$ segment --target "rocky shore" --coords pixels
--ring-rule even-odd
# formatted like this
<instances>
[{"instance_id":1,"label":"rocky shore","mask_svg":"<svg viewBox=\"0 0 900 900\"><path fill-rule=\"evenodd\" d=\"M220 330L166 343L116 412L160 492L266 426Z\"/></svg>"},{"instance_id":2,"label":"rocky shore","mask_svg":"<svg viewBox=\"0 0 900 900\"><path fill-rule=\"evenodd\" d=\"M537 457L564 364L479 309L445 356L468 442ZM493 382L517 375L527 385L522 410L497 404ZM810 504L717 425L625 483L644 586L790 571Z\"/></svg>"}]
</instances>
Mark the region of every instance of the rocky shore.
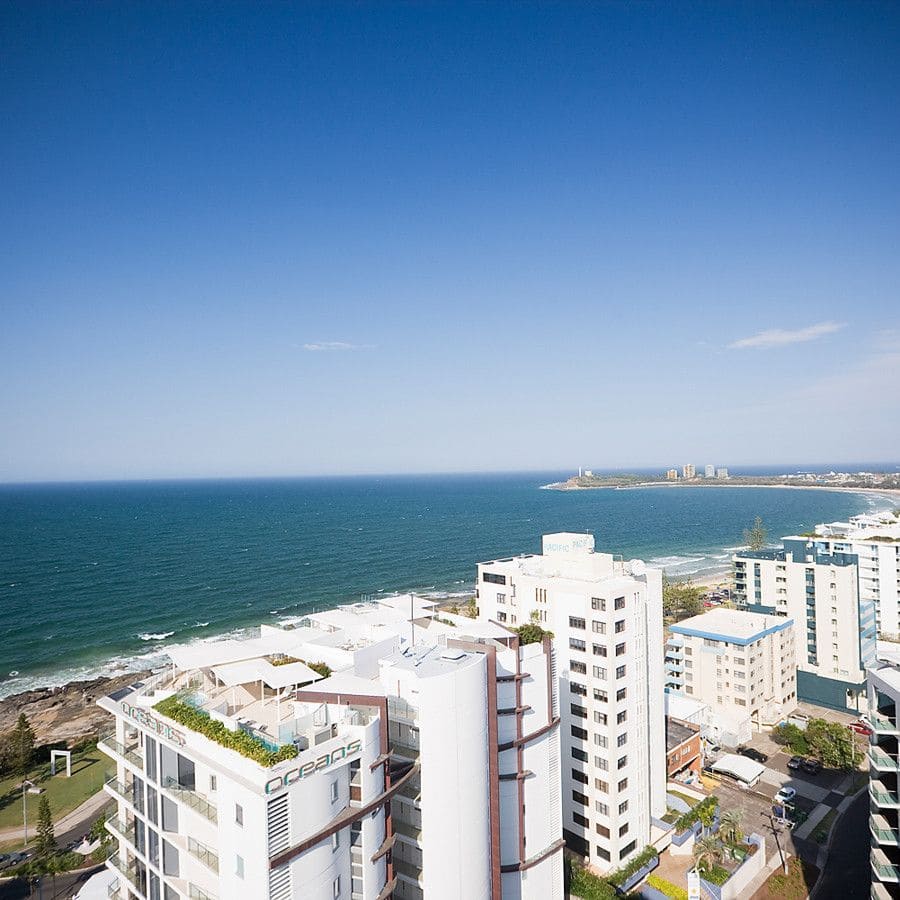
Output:
<instances>
[{"instance_id":1,"label":"rocky shore","mask_svg":"<svg viewBox=\"0 0 900 900\"><path fill-rule=\"evenodd\" d=\"M74 743L83 738L97 734L108 729L111 724L111 717L96 705L96 701L102 696L141 679L150 673L132 673L114 678L102 677L87 681L72 682L63 686L26 691L0 700L0 734L12 729L20 713L25 713L34 730L37 742L43 744L59 742Z\"/></svg>"}]
</instances>

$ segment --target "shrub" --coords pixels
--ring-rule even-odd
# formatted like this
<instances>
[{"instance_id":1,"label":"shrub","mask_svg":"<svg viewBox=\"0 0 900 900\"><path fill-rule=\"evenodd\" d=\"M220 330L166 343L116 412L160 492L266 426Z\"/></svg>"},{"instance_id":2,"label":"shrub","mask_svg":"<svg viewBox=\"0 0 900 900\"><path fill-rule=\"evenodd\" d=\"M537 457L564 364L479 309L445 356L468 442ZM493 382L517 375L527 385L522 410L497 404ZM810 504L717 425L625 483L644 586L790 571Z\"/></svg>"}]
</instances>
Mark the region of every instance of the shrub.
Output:
<instances>
[{"instance_id":1,"label":"shrub","mask_svg":"<svg viewBox=\"0 0 900 900\"><path fill-rule=\"evenodd\" d=\"M730 872L720 865L714 865L702 874L704 880L718 886L724 885L731 876Z\"/></svg>"},{"instance_id":2,"label":"shrub","mask_svg":"<svg viewBox=\"0 0 900 900\"><path fill-rule=\"evenodd\" d=\"M648 844L638 855L634 857L625 865L616 870L607 876L608 881L615 886L620 886L637 871L648 863L652 859L658 856L658 851L653 847Z\"/></svg>"},{"instance_id":3,"label":"shrub","mask_svg":"<svg viewBox=\"0 0 900 900\"><path fill-rule=\"evenodd\" d=\"M586 900L614 900L617 896L616 890L607 880L600 878L566 857L566 868L569 878L569 892L571 896L582 898Z\"/></svg>"},{"instance_id":4,"label":"shrub","mask_svg":"<svg viewBox=\"0 0 900 900\"><path fill-rule=\"evenodd\" d=\"M651 874L647 880L647 884L673 900L688 900L688 891L657 875Z\"/></svg>"},{"instance_id":5,"label":"shrub","mask_svg":"<svg viewBox=\"0 0 900 900\"><path fill-rule=\"evenodd\" d=\"M689 811L681 816L675 823L675 828L676 832L682 832L693 826L695 822L701 821L705 818L711 818L718 806L718 798L711 796L706 798Z\"/></svg>"},{"instance_id":6,"label":"shrub","mask_svg":"<svg viewBox=\"0 0 900 900\"><path fill-rule=\"evenodd\" d=\"M552 633L543 629L540 625L533 623L527 623L511 630L518 635L521 645L524 645L541 642L544 636L554 637Z\"/></svg>"},{"instance_id":7,"label":"shrub","mask_svg":"<svg viewBox=\"0 0 900 900\"><path fill-rule=\"evenodd\" d=\"M157 712L223 746L233 750L267 768L297 756L298 750L294 745L284 745L273 751L246 731L231 731L222 722L212 719L209 714L186 703L176 694L158 702L154 707Z\"/></svg>"},{"instance_id":8,"label":"shrub","mask_svg":"<svg viewBox=\"0 0 900 900\"><path fill-rule=\"evenodd\" d=\"M791 723L783 723L772 729L771 735L773 740L777 743L788 747L794 754L804 756L809 754L810 750L805 732L797 726Z\"/></svg>"}]
</instances>

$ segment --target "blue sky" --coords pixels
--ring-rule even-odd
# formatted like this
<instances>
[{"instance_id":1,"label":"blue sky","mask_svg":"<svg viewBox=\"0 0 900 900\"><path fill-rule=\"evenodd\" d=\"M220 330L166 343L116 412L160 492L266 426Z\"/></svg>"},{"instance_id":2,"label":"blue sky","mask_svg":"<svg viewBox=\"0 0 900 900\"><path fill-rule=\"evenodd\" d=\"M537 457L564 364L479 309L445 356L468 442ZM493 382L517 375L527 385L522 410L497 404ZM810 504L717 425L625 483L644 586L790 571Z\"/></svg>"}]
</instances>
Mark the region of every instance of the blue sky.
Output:
<instances>
[{"instance_id":1,"label":"blue sky","mask_svg":"<svg viewBox=\"0 0 900 900\"><path fill-rule=\"evenodd\" d=\"M29 4L6 4L0 17L0 168L4 195L0 210L0 480L442 471L669 465L691 460L724 464L894 459L900 434L900 8L897 4L308 4Z\"/></svg>"}]
</instances>

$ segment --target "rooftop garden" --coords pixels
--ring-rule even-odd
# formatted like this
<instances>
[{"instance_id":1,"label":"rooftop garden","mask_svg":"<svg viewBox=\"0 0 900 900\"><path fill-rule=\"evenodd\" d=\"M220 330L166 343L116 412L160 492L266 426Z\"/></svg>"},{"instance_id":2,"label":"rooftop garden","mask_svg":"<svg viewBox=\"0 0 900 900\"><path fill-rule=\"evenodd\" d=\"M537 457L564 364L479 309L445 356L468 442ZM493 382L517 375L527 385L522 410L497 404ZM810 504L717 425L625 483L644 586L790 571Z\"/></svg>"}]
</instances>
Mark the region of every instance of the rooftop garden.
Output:
<instances>
[{"instance_id":1,"label":"rooftop garden","mask_svg":"<svg viewBox=\"0 0 900 900\"><path fill-rule=\"evenodd\" d=\"M268 768L297 756L299 750L293 745L284 745L273 751L259 740L244 730L232 731L221 722L211 718L207 712L198 709L186 702L182 696L176 694L160 701L152 707L162 715L195 732Z\"/></svg>"}]
</instances>

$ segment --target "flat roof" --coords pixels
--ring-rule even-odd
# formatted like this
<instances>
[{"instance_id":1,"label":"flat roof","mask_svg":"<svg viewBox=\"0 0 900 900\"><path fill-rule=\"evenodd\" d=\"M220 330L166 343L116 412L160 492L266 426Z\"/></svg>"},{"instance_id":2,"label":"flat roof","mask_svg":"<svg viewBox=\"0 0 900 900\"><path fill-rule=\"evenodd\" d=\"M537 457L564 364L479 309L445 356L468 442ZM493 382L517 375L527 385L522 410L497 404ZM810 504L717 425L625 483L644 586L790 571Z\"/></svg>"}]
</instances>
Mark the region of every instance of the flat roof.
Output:
<instances>
[{"instance_id":1,"label":"flat roof","mask_svg":"<svg viewBox=\"0 0 900 900\"><path fill-rule=\"evenodd\" d=\"M670 626L670 632L743 645L747 645L756 641L767 635L787 629L793 625L793 619L766 614L727 609L718 607Z\"/></svg>"},{"instance_id":2,"label":"flat roof","mask_svg":"<svg viewBox=\"0 0 900 900\"><path fill-rule=\"evenodd\" d=\"M666 738L667 752L671 751L699 733L699 726L693 729L678 721L667 717L666 720Z\"/></svg>"},{"instance_id":3,"label":"flat roof","mask_svg":"<svg viewBox=\"0 0 900 900\"><path fill-rule=\"evenodd\" d=\"M725 754L715 761L711 767L714 772L722 772L733 776L746 783L751 784L759 780L765 770L765 766L739 754Z\"/></svg>"}]
</instances>

